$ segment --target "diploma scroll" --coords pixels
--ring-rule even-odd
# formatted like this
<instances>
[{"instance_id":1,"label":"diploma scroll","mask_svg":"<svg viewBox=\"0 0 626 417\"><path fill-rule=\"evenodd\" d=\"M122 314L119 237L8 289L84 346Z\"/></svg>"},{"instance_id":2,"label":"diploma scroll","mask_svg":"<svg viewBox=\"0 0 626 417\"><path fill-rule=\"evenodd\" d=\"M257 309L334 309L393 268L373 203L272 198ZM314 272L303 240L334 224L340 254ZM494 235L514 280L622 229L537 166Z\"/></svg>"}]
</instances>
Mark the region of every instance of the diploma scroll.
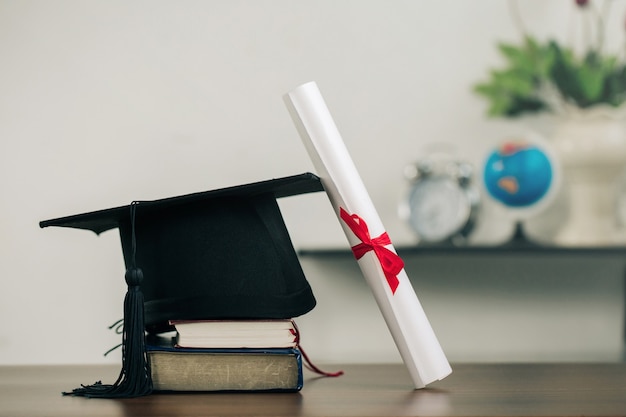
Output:
<instances>
[{"instance_id":1,"label":"diploma scroll","mask_svg":"<svg viewBox=\"0 0 626 417\"><path fill-rule=\"evenodd\" d=\"M335 124L315 81L297 87L283 98L327 193L357 260L359 266L371 290L416 388L421 388L450 374L451 368L406 274L401 260L397 255Z\"/></svg>"}]
</instances>

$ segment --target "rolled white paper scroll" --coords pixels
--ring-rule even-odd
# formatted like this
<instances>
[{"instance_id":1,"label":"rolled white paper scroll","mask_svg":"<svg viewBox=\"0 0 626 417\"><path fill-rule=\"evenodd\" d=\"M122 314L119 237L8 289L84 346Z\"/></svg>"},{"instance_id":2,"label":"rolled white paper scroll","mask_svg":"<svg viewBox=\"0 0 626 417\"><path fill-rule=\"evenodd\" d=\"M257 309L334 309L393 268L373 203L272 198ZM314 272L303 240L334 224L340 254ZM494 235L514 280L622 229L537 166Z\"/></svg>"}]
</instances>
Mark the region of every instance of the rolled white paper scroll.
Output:
<instances>
[{"instance_id":1,"label":"rolled white paper scroll","mask_svg":"<svg viewBox=\"0 0 626 417\"><path fill-rule=\"evenodd\" d=\"M284 96L285 102L342 226L362 272L372 292L416 388L421 388L450 374L452 370L407 276L401 260L396 253L329 111L315 81L300 86Z\"/></svg>"}]
</instances>

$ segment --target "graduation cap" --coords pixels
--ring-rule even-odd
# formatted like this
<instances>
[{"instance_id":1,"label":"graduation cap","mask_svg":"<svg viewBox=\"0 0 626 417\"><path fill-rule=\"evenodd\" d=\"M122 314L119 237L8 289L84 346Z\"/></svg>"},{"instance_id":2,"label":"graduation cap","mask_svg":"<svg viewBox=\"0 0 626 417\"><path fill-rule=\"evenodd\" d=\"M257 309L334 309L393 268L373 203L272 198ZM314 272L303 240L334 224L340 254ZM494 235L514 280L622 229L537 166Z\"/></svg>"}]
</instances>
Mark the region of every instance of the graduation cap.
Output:
<instances>
[{"instance_id":1,"label":"graduation cap","mask_svg":"<svg viewBox=\"0 0 626 417\"><path fill-rule=\"evenodd\" d=\"M170 330L168 320L219 319L266 319L291 318L307 313L315 306L315 299L303 272L278 206L277 198L324 190L320 179L311 172L293 176L176 197L150 201L136 201L127 206L97 211L39 222L41 227L56 226L90 230L98 234L114 228L119 229L126 270L125 277L128 287L124 303L124 326L122 334L123 365L118 380L112 385L98 383L78 388L66 394L94 397L131 397L149 394L152 390L149 365L145 351L145 330L154 333Z\"/></svg>"}]
</instances>

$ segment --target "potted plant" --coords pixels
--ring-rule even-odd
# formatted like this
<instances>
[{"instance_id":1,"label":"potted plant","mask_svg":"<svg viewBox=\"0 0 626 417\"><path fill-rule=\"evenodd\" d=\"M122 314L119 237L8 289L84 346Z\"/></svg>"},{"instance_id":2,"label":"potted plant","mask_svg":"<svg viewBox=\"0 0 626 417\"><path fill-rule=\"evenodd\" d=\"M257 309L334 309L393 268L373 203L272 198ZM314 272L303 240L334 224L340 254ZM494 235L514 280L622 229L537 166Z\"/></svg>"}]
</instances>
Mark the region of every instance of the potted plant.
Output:
<instances>
[{"instance_id":1,"label":"potted plant","mask_svg":"<svg viewBox=\"0 0 626 417\"><path fill-rule=\"evenodd\" d=\"M590 38L586 49L582 54L577 54L571 46L562 45L555 40L540 41L522 29L523 39L519 45L508 43L498 43L498 49L506 61L506 67L490 71L488 80L477 83L474 87L474 91L489 101L488 115L494 117L514 117L541 112L557 112L567 111L569 107L580 109L587 109L600 105L616 108L622 105L626 100L626 63L623 56L604 51L604 23L609 12L610 0L604 2L605 7L600 12L591 0L576 0L575 5L583 18L587 18L591 24L595 26L595 41Z\"/></svg>"},{"instance_id":2,"label":"potted plant","mask_svg":"<svg viewBox=\"0 0 626 417\"><path fill-rule=\"evenodd\" d=\"M504 67L492 70L486 79L473 86L474 92L488 101L488 117L515 118L531 115L550 115L555 123L551 141L563 170L564 188L568 195L568 221L554 239L556 243L567 245L600 245L621 242L621 233L617 233L615 211L616 181L626 166L626 49L616 54L605 50L605 25L612 1L605 0L600 6L591 0L575 0L572 5L587 28L586 44L581 52L554 39L541 41L522 29L522 39L519 44L499 43L497 48L505 59ZM519 15L515 15L520 23Z\"/></svg>"}]
</instances>

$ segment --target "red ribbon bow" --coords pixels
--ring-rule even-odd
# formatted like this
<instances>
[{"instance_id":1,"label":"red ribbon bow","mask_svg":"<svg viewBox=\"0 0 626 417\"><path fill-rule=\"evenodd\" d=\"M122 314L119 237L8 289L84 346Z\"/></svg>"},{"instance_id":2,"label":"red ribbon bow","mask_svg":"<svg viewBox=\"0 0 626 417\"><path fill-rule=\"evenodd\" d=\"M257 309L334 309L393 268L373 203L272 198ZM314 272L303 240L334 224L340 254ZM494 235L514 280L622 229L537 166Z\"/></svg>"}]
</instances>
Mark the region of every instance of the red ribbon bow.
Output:
<instances>
[{"instance_id":1,"label":"red ribbon bow","mask_svg":"<svg viewBox=\"0 0 626 417\"><path fill-rule=\"evenodd\" d=\"M399 283L397 276L404 267L404 263L400 257L394 252L384 246L391 244L391 240L385 231L379 237L371 238L369 232L366 222L356 214L351 215L341 207L340 209L340 217L347 225L361 242L351 248L357 260L370 251L373 251L380 262L388 284L394 295Z\"/></svg>"}]
</instances>

